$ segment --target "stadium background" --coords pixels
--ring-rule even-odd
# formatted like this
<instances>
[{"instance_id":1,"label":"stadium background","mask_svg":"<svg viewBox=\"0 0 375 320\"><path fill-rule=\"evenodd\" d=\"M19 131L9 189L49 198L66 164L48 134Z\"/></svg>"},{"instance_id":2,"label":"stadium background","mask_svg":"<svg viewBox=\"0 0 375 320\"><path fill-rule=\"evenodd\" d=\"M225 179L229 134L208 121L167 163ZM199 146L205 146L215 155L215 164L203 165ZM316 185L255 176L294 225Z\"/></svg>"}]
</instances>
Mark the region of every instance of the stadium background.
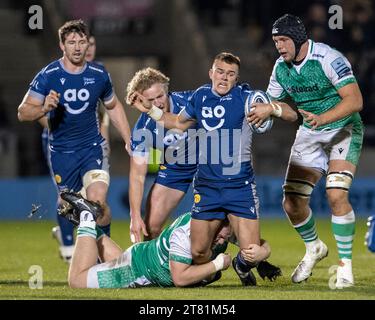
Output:
<instances>
[{"instance_id":1,"label":"stadium background","mask_svg":"<svg viewBox=\"0 0 375 320\"><path fill-rule=\"evenodd\" d=\"M21 101L29 83L37 72L49 62L61 56L56 30L68 19L83 18L89 25L97 40L97 59L103 62L111 74L117 94L123 100L127 83L137 69L147 66L155 66L171 77L171 90L181 90L195 88L209 80L207 73L213 56L220 51L230 51L241 57L241 80L249 82L252 87L265 90L277 54L270 36L272 22L287 11L303 17L310 37L316 41L327 42L344 53L351 62L364 96L364 108L361 114L366 126L365 138L362 156L351 195L357 213L364 216L374 212L375 200L374 164L375 160L375 93L374 89L375 81L374 2L369 0L313 1L277 1L215 0L209 1L187 0L82 0L18 1L2 0L0 6L0 69L0 186L1 202L0 219L25 219L33 203L42 205L41 213L45 219L53 219L55 203L54 188L48 176L48 169L41 150L41 128L38 123L19 123L17 119L17 107ZM274 215L284 217L281 208L281 184L297 125L277 122L270 133L255 138L253 152L263 216ZM129 157L124 151L121 139L115 129L111 127L111 170L112 182L109 197L115 219L128 218L129 214L127 193L128 183ZM334 4L339 4L343 9L343 29L329 30L328 21L331 16L327 9ZM28 23L32 14L28 12L30 5L39 4L43 10L43 30L30 30ZM322 185L317 190L313 206L318 214L329 215ZM132 126L139 115L137 111L125 106L129 121ZM189 195L175 212L189 210L192 199ZM152 184L153 178L150 174L147 186Z\"/></svg>"}]
</instances>

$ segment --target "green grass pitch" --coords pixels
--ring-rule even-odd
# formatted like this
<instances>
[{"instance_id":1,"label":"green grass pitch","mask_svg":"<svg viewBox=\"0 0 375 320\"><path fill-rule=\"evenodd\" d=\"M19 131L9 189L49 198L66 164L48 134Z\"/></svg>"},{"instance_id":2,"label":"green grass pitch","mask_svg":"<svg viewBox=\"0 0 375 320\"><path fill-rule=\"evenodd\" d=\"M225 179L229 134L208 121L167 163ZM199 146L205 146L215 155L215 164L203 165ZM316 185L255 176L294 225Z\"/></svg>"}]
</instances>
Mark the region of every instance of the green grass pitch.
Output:
<instances>
[{"instance_id":1,"label":"green grass pitch","mask_svg":"<svg viewBox=\"0 0 375 320\"><path fill-rule=\"evenodd\" d=\"M356 287L340 290L330 290L329 281L335 275L329 273L329 268L337 263L337 252L335 242L331 232L329 219L316 220L320 237L326 242L330 250L329 257L319 263L314 270L313 275L306 283L298 284L291 284L290 275L304 253L304 246L296 233L285 219L262 219L261 224L262 236L268 240L272 248L272 254L269 260L282 268L283 274L276 282L264 281L258 277L258 287L242 287L239 280L232 268L224 272L221 280L204 288L192 288L188 289L174 288L157 288L84 290L70 289L67 284L67 278L68 266L59 258L56 241L51 238L51 229L54 225L54 221L1 222L0 227L0 299L134 299L187 299L218 299L222 300L267 299L375 299L375 254L369 253L363 243L366 230L365 219L358 220L354 248L353 264ZM129 226L127 222L114 221L112 225L112 236L124 249L130 245L129 236ZM39 265L43 271L43 289L30 289L29 284L30 275L29 268L34 265ZM228 248L232 255L236 253L236 248L232 245Z\"/></svg>"}]
</instances>

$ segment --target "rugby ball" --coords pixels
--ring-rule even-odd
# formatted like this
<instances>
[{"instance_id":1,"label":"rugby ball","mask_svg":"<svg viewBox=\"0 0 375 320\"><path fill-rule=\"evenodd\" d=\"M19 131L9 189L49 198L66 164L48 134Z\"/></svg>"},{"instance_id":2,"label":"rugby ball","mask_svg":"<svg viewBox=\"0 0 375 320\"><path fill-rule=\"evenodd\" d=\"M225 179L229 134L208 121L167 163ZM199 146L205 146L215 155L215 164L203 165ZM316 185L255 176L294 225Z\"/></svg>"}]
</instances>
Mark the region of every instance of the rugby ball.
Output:
<instances>
[{"instance_id":1,"label":"rugby ball","mask_svg":"<svg viewBox=\"0 0 375 320\"><path fill-rule=\"evenodd\" d=\"M254 103L270 103L270 100L265 92L259 90L255 90L250 93L246 100L245 105L245 115L247 116L248 113L252 111L253 108L250 106ZM258 127L250 123L249 124L250 127L253 132L260 134L270 131L273 125L273 117L271 116L267 118L266 118L262 124Z\"/></svg>"}]
</instances>

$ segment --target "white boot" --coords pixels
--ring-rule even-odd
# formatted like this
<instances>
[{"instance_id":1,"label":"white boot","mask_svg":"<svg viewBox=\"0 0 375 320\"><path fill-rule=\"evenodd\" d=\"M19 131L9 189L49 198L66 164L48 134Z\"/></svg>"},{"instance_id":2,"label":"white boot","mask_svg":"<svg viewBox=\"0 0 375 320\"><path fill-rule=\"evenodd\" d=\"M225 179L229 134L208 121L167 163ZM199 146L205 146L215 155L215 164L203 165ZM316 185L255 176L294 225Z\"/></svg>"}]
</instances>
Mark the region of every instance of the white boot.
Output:
<instances>
[{"instance_id":1,"label":"white boot","mask_svg":"<svg viewBox=\"0 0 375 320\"><path fill-rule=\"evenodd\" d=\"M336 288L338 289L342 289L348 287L354 286L354 280L352 270L352 260L350 259L344 258L339 262L339 266L337 270L337 277Z\"/></svg>"},{"instance_id":2,"label":"white boot","mask_svg":"<svg viewBox=\"0 0 375 320\"><path fill-rule=\"evenodd\" d=\"M75 246L73 245L69 246L60 246L59 249L60 255L62 259L66 262L70 264L74 251Z\"/></svg>"},{"instance_id":3,"label":"white boot","mask_svg":"<svg viewBox=\"0 0 375 320\"><path fill-rule=\"evenodd\" d=\"M68 246L64 246L63 243L62 239L61 230L59 226L56 226L52 228L52 237L57 240L57 241L59 244L59 252L60 256L65 262L70 263L74 250L74 245Z\"/></svg>"},{"instance_id":4,"label":"white boot","mask_svg":"<svg viewBox=\"0 0 375 320\"><path fill-rule=\"evenodd\" d=\"M328 249L326 245L319 239L318 239L316 243L310 247L307 247L306 253L305 255L292 274L291 278L293 283L299 283L303 281L308 279L312 274L312 270L317 263L328 255Z\"/></svg>"}]
</instances>

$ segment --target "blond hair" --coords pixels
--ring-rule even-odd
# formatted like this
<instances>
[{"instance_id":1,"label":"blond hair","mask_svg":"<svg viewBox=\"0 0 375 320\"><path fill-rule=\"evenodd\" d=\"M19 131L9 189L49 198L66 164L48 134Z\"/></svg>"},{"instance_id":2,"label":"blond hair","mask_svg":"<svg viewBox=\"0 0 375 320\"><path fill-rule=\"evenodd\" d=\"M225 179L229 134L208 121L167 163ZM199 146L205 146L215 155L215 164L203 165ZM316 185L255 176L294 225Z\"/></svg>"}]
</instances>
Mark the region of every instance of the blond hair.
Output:
<instances>
[{"instance_id":1,"label":"blond hair","mask_svg":"<svg viewBox=\"0 0 375 320\"><path fill-rule=\"evenodd\" d=\"M131 104L130 96L137 91L141 93L150 88L153 84L159 83L165 85L166 92L168 91L169 83L170 79L161 72L160 71L150 67L137 71L133 77L129 82L127 86L126 93L126 103Z\"/></svg>"}]
</instances>

